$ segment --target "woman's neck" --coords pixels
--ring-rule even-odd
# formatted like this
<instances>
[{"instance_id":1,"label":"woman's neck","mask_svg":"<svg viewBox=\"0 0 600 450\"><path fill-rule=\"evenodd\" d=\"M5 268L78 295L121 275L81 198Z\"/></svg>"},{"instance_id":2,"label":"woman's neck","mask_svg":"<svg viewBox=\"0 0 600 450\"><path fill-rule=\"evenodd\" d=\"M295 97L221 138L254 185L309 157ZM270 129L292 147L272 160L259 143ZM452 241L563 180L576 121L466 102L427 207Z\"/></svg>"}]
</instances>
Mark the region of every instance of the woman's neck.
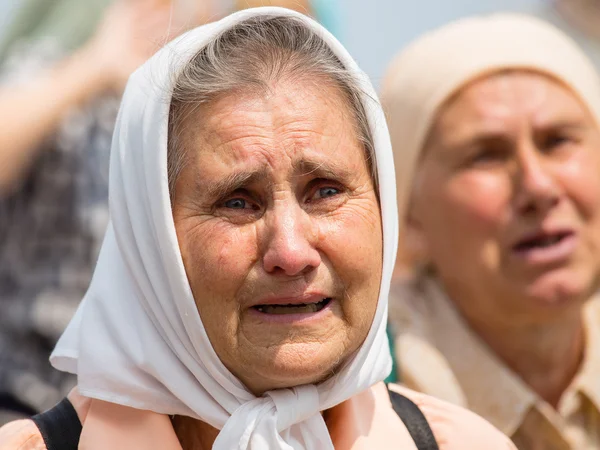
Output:
<instances>
[{"instance_id":1,"label":"woman's neck","mask_svg":"<svg viewBox=\"0 0 600 450\"><path fill-rule=\"evenodd\" d=\"M600 0L555 0L556 8L565 19L585 34L593 38L600 40Z\"/></svg>"},{"instance_id":2,"label":"woman's neck","mask_svg":"<svg viewBox=\"0 0 600 450\"><path fill-rule=\"evenodd\" d=\"M535 392L549 404L556 408L564 392L569 386L580 367L584 353L584 330L581 310L555 322L531 324L514 324L498 323L492 318L484 323L467 319L470 325L498 357L509 367Z\"/></svg>"}]
</instances>

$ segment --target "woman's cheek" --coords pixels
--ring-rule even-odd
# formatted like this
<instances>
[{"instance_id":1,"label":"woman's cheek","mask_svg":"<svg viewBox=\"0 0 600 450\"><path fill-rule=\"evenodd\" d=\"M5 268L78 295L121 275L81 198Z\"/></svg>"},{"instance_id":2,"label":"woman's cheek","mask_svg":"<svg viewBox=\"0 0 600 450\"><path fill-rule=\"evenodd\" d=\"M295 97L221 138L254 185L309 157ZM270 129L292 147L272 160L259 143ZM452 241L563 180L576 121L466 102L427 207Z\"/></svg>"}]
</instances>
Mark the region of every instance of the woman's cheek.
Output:
<instances>
[{"instance_id":1,"label":"woman's cheek","mask_svg":"<svg viewBox=\"0 0 600 450\"><path fill-rule=\"evenodd\" d=\"M381 232L381 215L379 205L374 194L371 192L358 197L352 198L342 206L326 217L336 226L350 233Z\"/></svg>"},{"instance_id":2,"label":"woman's cheek","mask_svg":"<svg viewBox=\"0 0 600 450\"><path fill-rule=\"evenodd\" d=\"M600 215L600 175L600 168L599 157L595 155L582 155L578 158L574 158L558 167L561 185L565 191L567 196L574 204L583 217L596 217Z\"/></svg>"},{"instance_id":3,"label":"woman's cheek","mask_svg":"<svg viewBox=\"0 0 600 450\"><path fill-rule=\"evenodd\" d=\"M245 279L247 273L258 257L258 245L256 227L251 225L229 227L217 234L208 236L205 245L209 250L214 268L226 277L236 279Z\"/></svg>"},{"instance_id":4,"label":"woman's cheek","mask_svg":"<svg viewBox=\"0 0 600 450\"><path fill-rule=\"evenodd\" d=\"M375 271L382 266L383 250L383 240L379 208L376 202L369 206L365 202L352 205L348 205L319 222L319 234L321 238L320 248L333 264L338 275L348 283L362 284L372 278L372 271L366 268L371 268Z\"/></svg>"},{"instance_id":5,"label":"woman's cheek","mask_svg":"<svg viewBox=\"0 0 600 450\"><path fill-rule=\"evenodd\" d=\"M510 209L511 195L510 182L503 176L495 176L491 174L473 174L469 176L465 176L451 185L445 190L440 207L436 209L447 218L455 216L462 225L470 228L474 226L490 226L495 228L499 223L505 220L505 213Z\"/></svg>"},{"instance_id":6,"label":"woman's cheek","mask_svg":"<svg viewBox=\"0 0 600 450\"><path fill-rule=\"evenodd\" d=\"M200 277L199 284L208 282L212 283L222 279L245 279L245 273L256 257L256 231L252 225L238 226L221 222L207 223L194 227L193 231L187 236L187 242L184 259L188 273L191 268L195 273L194 278Z\"/></svg>"}]
</instances>

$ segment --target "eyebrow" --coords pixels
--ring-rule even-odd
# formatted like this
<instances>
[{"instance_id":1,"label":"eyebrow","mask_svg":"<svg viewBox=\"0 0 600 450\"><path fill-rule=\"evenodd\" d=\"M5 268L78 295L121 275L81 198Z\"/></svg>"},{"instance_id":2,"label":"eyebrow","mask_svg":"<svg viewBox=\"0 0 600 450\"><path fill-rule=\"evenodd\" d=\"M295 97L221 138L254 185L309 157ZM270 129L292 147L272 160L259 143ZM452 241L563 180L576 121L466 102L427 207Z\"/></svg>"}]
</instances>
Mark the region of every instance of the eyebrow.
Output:
<instances>
[{"instance_id":1,"label":"eyebrow","mask_svg":"<svg viewBox=\"0 0 600 450\"><path fill-rule=\"evenodd\" d=\"M257 170L242 171L233 173L226 176L220 180L212 182L207 186L203 179L196 178L196 189L204 195L214 198L221 198L233 192L268 178L268 169L264 167ZM333 162L319 162L311 160L301 159L293 162L292 169L296 176L305 176L312 175L317 178L330 178L346 180L351 177L352 173L349 169Z\"/></svg>"},{"instance_id":2,"label":"eyebrow","mask_svg":"<svg viewBox=\"0 0 600 450\"><path fill-rule=\"evenodd\" d=\"M579 131L587 129L588 125L580 120L565 119L563 120L556 120L554 121L550 120L540 124L536 124L535 128L539 131L545 132L551 130L557 130L555 129L564 130Z\"/></svg>"},{"instance_id":3,"label":"eyebrow","mask_svg":"<svg viewBox=\"0 0 600 450\"><path fill-rule=\"evenodd\" d=\"M196 188L211 198L221 198L244 187L257 182L258 180L267 178L267 169L263 168L256 171L245 171L233 173L220 180L213 182L211 182L209 186L204 186L201 179L196 179Z\"/></svg>"},{"instance_id":4,"label":"eyebrow","mask_svg":"<svg viewBox=\"0 0 600 450\"><path fill-rule=\"evenodd\" d=\"M311 160L301 159L294 162L293 167L294 172L300 176L314 175L319 178L341 178L345 179L351 176L352 172L346 167L334 161L330 162L318 162Z\"/></svg>"},{"instance_id":5,"label":"eyebrow","mask_svg":"<svg viewBox=\"0 0 600 450\"><path fill-rule=\"evenodd\" d=\"M501 130L493 130L482 128L466 133L458 139L453 140L450 144L450 148L461 148L470 146L474 144L479 144L495 140L501 140L505 138L505 133ZM586 130L588 127L587 125L578 120L565 119L563 120L551 120L540 123L534 125L534 133L546 133L553 130L564 130L577 132ZM439 139L439 135L433 135L434 139Z\"/></svg>"}]
</instances>

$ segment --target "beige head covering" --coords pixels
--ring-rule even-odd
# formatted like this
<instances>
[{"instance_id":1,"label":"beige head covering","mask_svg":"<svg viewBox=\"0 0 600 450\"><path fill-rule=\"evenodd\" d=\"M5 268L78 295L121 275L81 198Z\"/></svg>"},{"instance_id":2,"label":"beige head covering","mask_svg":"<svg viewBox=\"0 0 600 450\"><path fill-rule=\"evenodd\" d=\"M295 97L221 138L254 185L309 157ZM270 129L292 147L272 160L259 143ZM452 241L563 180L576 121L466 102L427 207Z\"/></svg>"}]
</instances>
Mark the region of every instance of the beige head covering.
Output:
<instances>
[{"instance_id":1,"label":"beige head covering","mask_svg":"<svg viewBox=\"0 0 600 450\"><path fill-rule=\"evenodd\" d=\"M419 156L439 108L449 97L466 84L484 75L506 69L526 69L550 75L570 88L588 107L600 124L600 81L592 63L571 39L552 25L532 17L518 14L495 14L487 16L473 17L459 20L422 36L412 43L393 60L384 79L381 98L387 116L394 154L396 171L398 209L401 219L405 216L414 173Z\"/></svg>"}]
</instances>

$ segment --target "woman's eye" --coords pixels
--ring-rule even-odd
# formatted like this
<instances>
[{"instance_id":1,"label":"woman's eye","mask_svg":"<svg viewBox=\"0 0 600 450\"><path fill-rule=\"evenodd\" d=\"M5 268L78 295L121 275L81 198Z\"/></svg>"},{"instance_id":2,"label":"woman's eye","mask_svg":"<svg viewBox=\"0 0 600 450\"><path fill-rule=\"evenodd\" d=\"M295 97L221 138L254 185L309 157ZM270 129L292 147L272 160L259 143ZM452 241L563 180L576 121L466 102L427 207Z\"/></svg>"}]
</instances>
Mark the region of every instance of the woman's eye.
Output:
<instances>
[{"instance_id":1,"label":"woman's eye","mask_svg":"<svg viewBox=\"0 0 600 450\"><path fill-rule=\"evenodd\" d=\"M548 136L543 144L543 150L547 151L551 151L568 144L573 140L566 136L556 135L551 135L553 136Z\"/></svg>"},{"instance_id":2,"label":"woman's eye","mask_svg":"<svg viewBox=\"0 0 600 450\"><path fill-rule=\"evenodd\" d=\"M227 200L224 204L225 207L231 209L243 209L250 208L252 207L249 202L242 198L232 198L234 199Z\"/></svg>"},{"instance_id":3,"label":"woman's eye","mask_svg":"<svg viewBox=\"0 0 600 450\"><path fill-rule=\"evenodd\" d=\"M316 189L312 196L309 198L309 202L312 201L316 201L328 198L333 197L340 194L340 189L331 186L327 186Z\"/></svg>"},{"instance_id":4,"label":"woman's eye","mask_svg":"<svg viewBox=\"0 0 600 450\"><path fill-rule=\"evenodd\" d=\"M473 156L469 162L473 165L485 165L494 163L498 162L502 160L506 157L506 153L499 150L493 149L484 149Z\"/></svg>"},{"instance_id":5,"label":"woman's eye","mask_svg":"<svg viewBox=\"0 0 600 450\"><path fill-rule=\"evenodd\" d=\"M317 191L319 196L322 198L330 197L338 194L339 190L333 187L324 187L326 188L321 188Z\"/></svg>"},{"instance_id":6,"label":"woman's eye","mask_svg":"<svg viewBox=\"0 0 600 450\"><path fill-rule=\"evenodd\" d=\"M261 204L259 200L255 200L254 197L249 194L241 193L242 194L236 193L229 197L217 202L215 205L215 213L218 215L233 221L232 223L243 224L256 219L261 212Z\"/></svg>"}]
</instances>

